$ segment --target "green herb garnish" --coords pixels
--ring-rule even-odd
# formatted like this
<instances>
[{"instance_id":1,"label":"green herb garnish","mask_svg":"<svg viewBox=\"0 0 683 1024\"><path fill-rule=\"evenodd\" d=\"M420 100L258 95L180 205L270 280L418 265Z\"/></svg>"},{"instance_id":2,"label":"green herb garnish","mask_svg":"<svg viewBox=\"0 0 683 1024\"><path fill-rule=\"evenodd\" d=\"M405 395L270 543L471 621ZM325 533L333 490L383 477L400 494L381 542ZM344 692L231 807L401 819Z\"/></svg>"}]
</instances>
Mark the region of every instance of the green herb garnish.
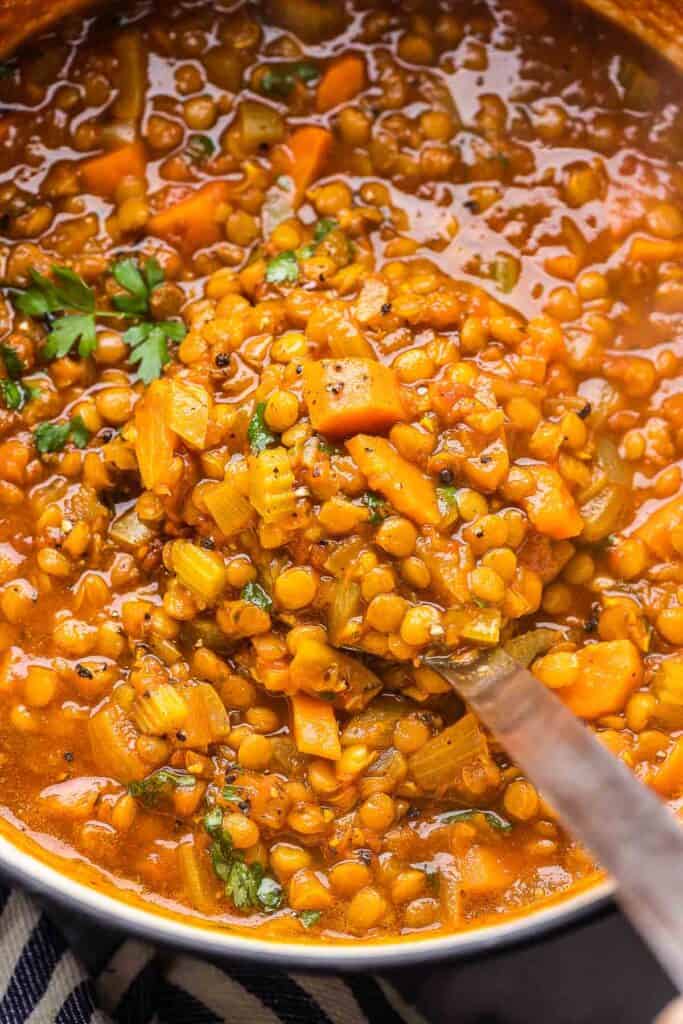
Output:
<instances>
[{"instance_id":1,"label":"green herb garnish","mask_svg":"<svg viewBox=\"0 0 683 1024\"><path fill-rule=\"evenodd\" d=\"M244 795L240 787L238 787L231 785L225 785L221 791L221 795L224 800L238 803L244 801Z\"/></svg>"},{"instance_id":2,"label":"green herb garnish","mask_svg":"<svg viewBox=\"0 0 683 1024\"><path fill-rule=\"evenodd\" d=\"M83 357L90 355L96 346L95 319L95 291L68 267L52 266L53 281L31 268L30 272L32 284L28 288L17 293L14 300L17 309L29 316L50 318L51 326L43 351L44 356L49 359L65 357L77 342L79 354ZM56 314L61 314L58 319L53 320Z\"/></svg>"},{"instance_id":3,"label":"green herb garnish","mask_svg":"<svg viewBox=\"0 0 683 1024\"><path fill-rule=\"evenodd\" d=\"M244 861L241 853L234 850L230 835L223 827L223 811L215 806L204 817L204 826L213 841L209 851L215 873L225 884L225 892L237 909L242 910L259 907L268 912L273 912L281 906L284 898L283 889L276 880L265 874L262 866L257 863L248 866Z\"/></svg>"},{"instance_id":4,"label":"green herb garnish","mask_svg":"<svg viewBox=\"0 0 683 1024\"><path fill-rule=\"evenodd\" d=\"M200 163L210 158L215 151L216 147L214 142L209 136L202 134L195 134L190 136L187 147L187 151L191 159L195 162Z\"/></svg>"},{"instance_id":5,"label":"green herb garnish","mask_svg":"<svg viewBox=\"0 0 683 1024\"><path fill-rule=\"evenodd\" d=\"M164 271L156 259L152 256L140 267L135 259L129 258L118 261L112 267L112 275L116 281L128 294L117 294L112 297L112 303L116 310L130 315L141 316L149 313L149 301L152 293L164 280Z\"/></svg>"},{"instance_id":6,"label":"green herb garnish","mask_svg":"<svg viewBox=\"0 0 683 1024\"><path fill-rule=\"evenodd\" d=\"M6 407L12 411L21 411L26 404L33 399L40 393L40 389L25 384L21 381L10 379L0 379L0 393Z\"/></svg>"},{"instance_id":7,"label":"green herb garnish","mask_svg":"<svg viewBox=\"0 0 683 1024\"><path fill-rule=\"evenodd\" d=\"M491 827L503 832L509 832L512 828L512 824L506 819L497 813L487 809L465 809L447 813L440 816L440 821L445 824L451 824L472 819L481 815Z\"/></svg>"},{"instance_id":8,"label":"green herb garnish","mask_svg":"<svg viewBox=\"0 0 683 1024\"><path fill-rule=\"evenodd\" d=\"M87 445L90 435L81 416L76 415L70 420L64 423L45 422L38 425L33 432L34 441L37 451L41 454L54 452L62 450L70 439L76 447L83 448Z\"/></svg>"},{"instance_id":9,"label":"green herb garnish","mask_svg":"<svg viewBox=\"0 0 683 1024\"><path fill-rule=\"evenodd\" d=\"M297 916L304 927L308 929L314 926L320 919L322 915L322 911L310 910L305 910L298 913Z\"/></svg>"},{"instance_id":10,"label":"green herb garnish","mask_svg":"<svg viewBox=\"0 0 683 1024\"><path fill-rule=\"evenodd\" d=\"M241 598L246 601L253 604L266 611L270 611L273 603L270 596L261 585L253 581L246 584L241 591Z\"/></svg>"},{"instance_id":11,"label":"green herb garnish","mask_svg":"<svg viewBox=\"0 0 683 1024\"><path fill-rule=\"evenodd\" d=\"M265 278L268 283L275 284L294 283L298 280L299 274L299 267L296 254L293 250L288 250L280 253L267 263Z\"/></svg>"},{"instance_id":12,"label":"green herb garnish","mask_svg":"<svg viewBox=\"0 0 683 1024\"><path fill-rule=\"evenodd\" d=\"M272 65L267 68L261 77L259 84L260 91L266 95L285 98L290 95L298 80L306 84L317 80L320 76L320 71L316 65L308 61L302 61L292 64L286 64Z\"/></svg>"},{"instance_id":13,"label":"green herb garnish","mask_svg":"<svg viewBox=\"0 0 683 1024\"><path fill-rule=\"evenodd\" d=\"M367 491L361 497L361 503L367 507L370 511L370 515L368 522L372 525L379 525L386 516L386 502L383 496L372 491Z\"/></svg>"},{"instance_id":14,"label":"green herb garnish","mask_svg":"<svg viewBox=\"0 0 683 1024\"><path fill-rule=\"evenodd\" d=\"M130 328L123 334L123 339L132 349L128 360L133 364L138 364L138 377L146 384L160 376L163 368L170 360L168 340L179 342L185 337L186 327L179 321L161 321L159 322L146 322Z\"/></svg>"},{"instance_id":15,"label":"green herb garnish","mask_svg":"<svg viewBox=\"0 0 683 1024\"><path fill-rule=\"evenodd\" d=\"M157 770L142 780L130 782L128 786L129 793L136 798L140 799L148 806L153 806L162 794L169 789L189 789L194 787L196 783L195 777L191 774L177 769L162 768Z\"/></svg>"},{"instance_id":16,"label":"green herb garnish","mask_svg":"<svg viewBox=\"0 0 683 1024\"><path fill-rule=\"evenodd\" d=\"M250 446L252 452L256 454L273 445L277 444L278 440L277 436L269 429L265 421L265 412L266 402L261 402L256 405L247 429L247 435Z\"/></svg>"},{"instance_id":17,"label":"green herb garnish","mask_svg":"<svg viewBox=\"0 0 683 1024\"><path fill-rule=\"evenodd\" d=\"M444 515L448 513L457 503L457 488L453 486L448 485L446 486L440 486L436 488L437 502L440 512Z\"/></svg>"},{"instance_id":18,"label":"green herb garnish","mask_svg":"<svg viewBox=\"0 0 683 1024\"><path fill-rule=\"evenodd\" d=\"M313 238L316 245L321 243L330 233L339 227L338 222L331 218L322 218L315 225Z\"/></svg>"},{"instance_id":19,"label":"green herb garnish","mask_svg":"<svg viewBox=\"0 0 683 1024\"><path fill-rule=\"evenodd\" d=\"M0 347L0 356L2 356L7 373L9 377L15 380L20 378L24 370L24 366L15 349L10 346L2 344Z\"/></svg>"}]
</instances>

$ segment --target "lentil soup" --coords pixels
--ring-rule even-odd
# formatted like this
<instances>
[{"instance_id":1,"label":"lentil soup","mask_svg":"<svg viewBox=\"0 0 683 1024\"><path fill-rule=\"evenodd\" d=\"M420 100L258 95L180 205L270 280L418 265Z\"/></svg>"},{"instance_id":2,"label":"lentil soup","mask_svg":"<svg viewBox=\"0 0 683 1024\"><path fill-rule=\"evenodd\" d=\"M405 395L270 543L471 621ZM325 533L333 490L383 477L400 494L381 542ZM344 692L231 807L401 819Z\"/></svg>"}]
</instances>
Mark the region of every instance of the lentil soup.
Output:
<instances>
[{"instance_id":1,"label":"lentil soup","mask_svg":"<svg viewBox=\"0 0 683 1024\"><path fill-rule=\"evenodd\" d=\"M463 662L500 643L514 651L611 749L675 808L683 795L683 498L682 494L683 112L675 73L600 22L537 0L421 2L274 0L264 6L173 1L162 6L134 2L64 25L0 66L0 793L4 815L79 878L99 870L128 893L200 920L280 939L379 939L457 931L530 910L598 877L589 855L564 834L544 799L422 658L436 650Z\"/></svg>"}]
</instances>

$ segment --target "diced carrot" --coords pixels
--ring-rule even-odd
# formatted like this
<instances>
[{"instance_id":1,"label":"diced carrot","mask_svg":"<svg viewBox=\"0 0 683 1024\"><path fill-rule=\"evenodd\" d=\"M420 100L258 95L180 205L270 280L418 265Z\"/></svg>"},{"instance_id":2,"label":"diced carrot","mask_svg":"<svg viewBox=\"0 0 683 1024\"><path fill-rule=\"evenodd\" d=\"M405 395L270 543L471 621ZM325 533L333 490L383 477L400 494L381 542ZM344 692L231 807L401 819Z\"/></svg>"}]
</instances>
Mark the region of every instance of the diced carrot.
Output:
<instances>
[{"instance_id":1,"label":"diced carrot","mask_svg":"<svg viewBox=\"0 0 683 1024\"><path fill-rule=\"evenodd\" d=\"M295 188L294 200L295 204L300 204L304 197L306 191L314 180L320 177L332 145L332 136L330 132L317 126L306 126L295 131L286 143L288 172L292 177Z\"/></svg>"},{"instance_id":2,"label":"diced carrot","mask_svg":"<svg viewBox=\"0 0 683 1024\"><path fill-rule=\"evenodd\" d=\"M204 387L189 381L173 380L170 384L168 400L168 426L185 441L191 445L201 449L205 445L209 419L209 395Z\"/></svg>"},{"instance_id":3,"label":"diced carrot","mask_svg":"<svg viewBox=\"0 0 683 1024\"><path fill-rule=\"evenodd\" d=\"M578 652L579 671L576 681L557 690L557 694L570 709L579 717L590 720L621 711L631 693L640 685L643 675L642 663L638 650L630 640L622 639L589 645Z\"/></svg>"},{"instance_id":4,"label":"diced carrot","mask_svg":"<svg viewBox=\"0 0 683 1024\"><path fill-rule=\"evenodd\" d=\"M574 537L581 533L584 524L575 502L560 474L554 469L546 465L535 465L525 467L535 479L536 489L532 494L522 500L523 506L535 528L540 532L558 540Z\"/></svg>"},{"instance_id":5,"label":"diced carrot","mask_svg":"<svg viewBox=\"0 0 683 1024\"><path fill-rule=\"evenodd\" d=\"M338 725L332 705L327 701L304 694L298 693L291 698L292 703L294 735L298 752L337 761L341 756L341 748Z\"/></svg>"},{"instance_id":6,"label":"diced carrot","mask_svg":"<svg viewBox=\"0 0 683 1024\"><path fill-rule=\"evenodd\" d=\"M327 68L318 85L316 95L316 108L319 113L324 113L333 108L352 99L364 89L366 79L364 58L356 54L348 54L335 61Z\"/></svg>"},{"instance_id":7,"label":"diced carrot","mask_svg":"<svg viewBox=\"0 0 683 1024\"><path fill-rule=\"evenodd\" d=\"M144 396L138 403L135 409L135 421L136 431L135 450L141 478L145 489L159 493L169 493L169 487L173 457L177 438L175 432L170 429L167 420L169 389L169 382L165 380L158 380L151 383Z\"/></svg>"},{"instance_id":8,"label":"diced carrot","mask_svg":"<svg viewBox=\"0 0 683 1024\"><path fill-rule=\"evenodd\" d=\"M673 558L675 553L672 541L674 531L683 528L683 495L679 495L656 510L636 529L635 533L659 559L664 561Z\"/></svg>"},{"instance_id":9,"label":"diced carrot","mask_svg":"<svg viewBox=\"0 0 683 1024\"><path fill-rule=\"evenodd\" d=\"M421 525L428 524L436 525L441 520L434 483L413 464L409 462L386 439L360 434L346 442L346 446L359 469L366 477L371 488L380 492L396 510Z\"/></svg>"},{"instance_id":10,"label":"diced carrot","mask_svg":"<svg viewBox=\"0 0 683 1024\"><path fill-rule=\"evenodd\" d=\"M92 158L81 165L80 172L84 188L91 193L112 199L123 177L132 176L144 180L146 173L146 157L142 142L135 142L98 157Z\"/></svg>"},{"instance_id":11,"label":"diced carrot","mask_svg":"<svg viewBox=\"0 0 683 1024\"><path fill-rule=\"evenodd\" d=\"M164 239L187 255L191 255L197 250L214 244L222 238L222 228L217 215L219 207L227 202L230 194L230 185L226 182L218 181L207 184L191 195L150 218L147 227L149 233Z\"/></svg>"},{"instance_id":12,"label":"diced carrot","mask_svg":"<svg viewBox=\"0 0 683 1024\"><path fill-rule=\"evenodd\" d=\"M406 416L397 377L393 370L374 360L362 358L347 358L311 361L304 364L304 394L314 430L333 436L346 436L363 431L378 433L386 430Z\"/></svg>"},{"instance_id":13,"label":"diced carrot","mask_svg":"<svg viewBox=\"0 0 683 1024\"><path fill-rule=\"evenodd\" d=\"M631 262L662 262L680 259L683 255L683 241L677 240L660 239L637 237L632 242L628 257Z\"/></svg>"}]
</instances>

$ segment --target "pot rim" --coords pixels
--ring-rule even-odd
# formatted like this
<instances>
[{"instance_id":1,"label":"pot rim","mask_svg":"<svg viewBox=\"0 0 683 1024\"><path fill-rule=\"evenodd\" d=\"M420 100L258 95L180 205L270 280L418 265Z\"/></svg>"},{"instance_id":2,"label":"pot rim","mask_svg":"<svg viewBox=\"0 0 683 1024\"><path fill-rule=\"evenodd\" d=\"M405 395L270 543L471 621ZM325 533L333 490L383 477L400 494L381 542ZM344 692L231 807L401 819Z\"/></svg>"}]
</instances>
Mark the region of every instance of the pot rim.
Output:
<instances>
[{"instance_id":1,"label":"pot rim","mask_svg":"<svg viewBox=\"0 0 683 1024\"><path fill-rule=\"evenodd\" d=\"M373 943L305 943L267 940L180 920L127 902L69 877L30 853L21 849L0 833L0 868L12 879L31 891L51 898L72 910L96 918L100 924L155 942L180 948L193 954L256 962L279 968L330 971L379 971L450 959L467 958L499 952L513 944L534 942L550 932L572 926L606 909L615 891L614 882L605 880L538 910L503 922L438 937Z\"/></svg>"}]
</instances>

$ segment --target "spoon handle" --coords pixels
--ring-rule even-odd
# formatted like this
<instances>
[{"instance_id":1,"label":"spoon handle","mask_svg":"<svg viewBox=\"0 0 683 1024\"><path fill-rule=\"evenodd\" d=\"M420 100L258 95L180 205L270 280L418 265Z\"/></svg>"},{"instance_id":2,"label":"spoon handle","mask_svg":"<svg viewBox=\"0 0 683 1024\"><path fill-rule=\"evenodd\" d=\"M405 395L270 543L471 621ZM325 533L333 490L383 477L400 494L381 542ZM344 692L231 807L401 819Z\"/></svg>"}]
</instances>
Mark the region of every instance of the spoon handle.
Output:
<instances>
[{"instance_id":1,"label":"spoon handle","mask_svg":"<svg viewBox=\"0 0 683 1024\"><path fill-rule=\"evenodd\" d=\"M427 662L450 682L549 801L566 827L595 854L619 885L616 898L679 990L683 992L683 830L672 812L565 707L534 675L500 649L482 662L463 670L450 667L440 658Z\"/></svg>"}]
</instances>

